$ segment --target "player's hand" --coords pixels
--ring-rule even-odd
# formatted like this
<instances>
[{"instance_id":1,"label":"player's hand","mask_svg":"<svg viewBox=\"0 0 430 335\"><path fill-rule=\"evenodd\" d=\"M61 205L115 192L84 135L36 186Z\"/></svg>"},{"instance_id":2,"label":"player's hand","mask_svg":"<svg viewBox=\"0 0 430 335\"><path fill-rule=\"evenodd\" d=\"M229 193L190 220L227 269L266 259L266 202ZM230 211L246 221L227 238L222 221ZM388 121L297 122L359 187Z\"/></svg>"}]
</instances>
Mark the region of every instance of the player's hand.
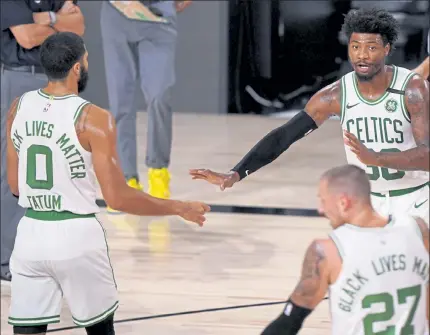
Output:
<instances>
[{"instance_id":1,"label":"player's hand","mask_svg":"<svg viewBox=\"0 0 430 335\"><path fill-rule=\"evenodd\" d=\"M176 10L178 13L184 11L182 10L186 9L190 4L191 6L192 0L184 0L182 1L175 1L175 6Z\"/></svg>"},{"instance_id":2,"label":"player's hand","mask_svg":"<svg viewBox=\"0 0 430 335\"><path fill-rule=\"evenodd\" d=\"M344 142L357 157L362 163L368 165L373 166L377 166L377 160L376 153L365 146L363 144L357 137L348 131L344 131Z\"/></svg>"},{"instance_id":3,"label":"player's hand","mask_svg":"<svg viewBox=\"0 0 430 335\"><path fill-rule=\"evenodd\" d=\"M203 226L204 222L206 221L205 214L210 211L210 207L207 205L203 203L199 202L193 202L189 201L191 202L183 202L181 203L181 207L178 214L180 216L184 219L198 224L199 226Z\"/></svg>"},{"instance_id":4,"label":"player's hand","mask_svg":"<svg viewBox=\"0 0 430 335\"><path fill-rule=\"evenodd\" d=\"M74 13L78 11L78 7L74 4L72 0L66 0L62 7L58 12L60 14L70 14Z\"/></svg>"},{"instance_id":5,"label":"player's hand","mask_svg":"<svg viewBox=\"0 0 430 335\"><path fill-rule=\"evenodd\" d=\"M189 172L193 179L197 179L204 180L212 184L219 186L221 190L225 190L227 188L231 188L234 184L240 180L239 174L236 172L227 173L227 174L215 172L208 169L191 169Z\"/></svg>"}]
</instances>

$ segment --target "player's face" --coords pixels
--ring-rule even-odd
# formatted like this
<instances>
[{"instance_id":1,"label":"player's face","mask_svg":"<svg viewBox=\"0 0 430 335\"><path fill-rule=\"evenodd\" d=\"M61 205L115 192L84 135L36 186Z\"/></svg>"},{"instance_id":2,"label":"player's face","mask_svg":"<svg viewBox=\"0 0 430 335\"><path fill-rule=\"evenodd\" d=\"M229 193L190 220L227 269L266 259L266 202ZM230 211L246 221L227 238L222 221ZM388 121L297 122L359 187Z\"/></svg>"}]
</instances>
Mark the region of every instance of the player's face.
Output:
<instances>
[{"instance_id":1,"label":"player's face","mask_svg":"<svg viewBox=\"0 0 430 335\"><path fill-rule=\"evenodd\" d=\"M80 63L80 71L78 81L78 91L79 93L85 90L88 80L88 52L86 52L81 62Z\"/></svg>"},{"instance_id":2,"label":"player's face","mask_svg":"<svg viewBox=\"0 0 430 335\"><path fill-rule=\"evenodd\" d=\"M381 71L385 64L385 58L389 55L390 46L388 43L385 47L381 35L377 34L353 33L349 41L348 52L350 62L359 80L366 81L370 80Z\"/></svg>"},{"instance_id":3,"label":"player's face","mask_svg":"<svg viewBox=\"0 0 430 335\"><path fill-rule=\"evenodd\" d=\"M322 215L329 219L331 225L334 229L345 223L343 216L344 213L342 196L337 195L329 191L327 183L325 180L322 180L319 185L318 198L319 196L319 207L318 211L320 215Z\"/></svg>"}]
</instances>

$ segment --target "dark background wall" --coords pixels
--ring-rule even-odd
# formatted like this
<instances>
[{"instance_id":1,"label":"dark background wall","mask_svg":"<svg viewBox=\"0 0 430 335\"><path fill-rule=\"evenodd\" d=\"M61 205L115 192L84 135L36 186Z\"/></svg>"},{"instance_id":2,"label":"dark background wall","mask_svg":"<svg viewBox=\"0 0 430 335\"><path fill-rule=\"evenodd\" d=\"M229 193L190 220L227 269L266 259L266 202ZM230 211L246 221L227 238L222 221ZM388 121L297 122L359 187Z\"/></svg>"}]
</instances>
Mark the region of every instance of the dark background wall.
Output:
<instances>
[{"instance_id":1,"label":"dark background wall","mask_svg":"<svg viewBox=\"0 0 430 335\"><path fill-rule=\"evenodd\" d=\"M194 1L194 3L183 12L178 15L178 41L176 63L176 83L173 93L174 111L179 112L206 113L221 114L227 112L228 21L228 1L202 1ZM100 15L101 1L80 1L80 5L86 20L86 28L85 39L90 58L90 80L86 91L82 96L105 108L109 108L108 104L102 44L100 33ZM136 101L139 110L146 109L140 89Z\"/></svg>"}]
</instances>

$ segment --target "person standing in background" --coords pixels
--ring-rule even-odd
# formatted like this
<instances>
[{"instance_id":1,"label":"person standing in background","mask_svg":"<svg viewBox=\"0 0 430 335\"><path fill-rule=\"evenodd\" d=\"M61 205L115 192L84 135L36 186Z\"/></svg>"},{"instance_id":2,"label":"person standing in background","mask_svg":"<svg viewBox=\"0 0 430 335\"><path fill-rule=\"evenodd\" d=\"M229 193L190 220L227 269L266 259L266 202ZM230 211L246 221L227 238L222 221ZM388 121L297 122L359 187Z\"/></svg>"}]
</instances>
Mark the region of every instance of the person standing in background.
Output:
<instances>
[{"instance_id":1,"label":"person standing in background","mask_svg":"<svg viewBox=\"0 0 430 335\"><path fill-rule=\"evenodd\" d=\"M1 6L1 27L2 31L1 40L1 277L2 281L11 281L9 262L15 241L17 225L24 213L24 209L19 206L16 198L12 194L7 183L6 172L6 124L7 112L13 100L28 91L40 88L47 84L47 78L40 64L39 53L39 47L48 36L60 31L70 31L82 36L85 30L84 19L80 9L77 5L77 0L71 1L45 0L5 0L0 2Z\"/></svg>"},{"instance_id":2,"label":"person standing in background","mask_svg":"<svg viewBox=\"0 0 430 335\"><path fill-rule=\"evenodd\" d=\"M177 34L176 13L181 11L190 5L191 1L175 1L141 0L139 1L107 1L103 2L101 13L101 29L110 109L117 123L119 159L129 186L139 190L144 189L139 179L137 156L135 91L138 76L140 80L140 87L146 100L148 116L147 149L145 162L148 168L148 193L152 196L165 199L170 197L169 183L171 178L168 169L170 162L172 135L172 124L171 89L175 81L175 54ZM108 207L108 212L116 212Z\"/></svg>"}]
</instances>

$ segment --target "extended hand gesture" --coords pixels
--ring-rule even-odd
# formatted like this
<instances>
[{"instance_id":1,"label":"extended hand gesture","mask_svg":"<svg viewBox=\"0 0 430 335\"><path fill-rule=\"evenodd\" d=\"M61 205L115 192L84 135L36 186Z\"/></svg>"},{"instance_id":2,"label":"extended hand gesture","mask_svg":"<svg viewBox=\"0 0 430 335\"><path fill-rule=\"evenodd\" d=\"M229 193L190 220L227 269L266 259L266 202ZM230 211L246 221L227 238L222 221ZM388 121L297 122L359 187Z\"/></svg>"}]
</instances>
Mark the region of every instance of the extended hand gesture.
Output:
<instances>
[{"instance_id":1,"label":"extended hand gesture","mask_svg":"<svg viewBox=\"0 0 430 335\"><path fill-rule=\"evenodd\" d=\"M372 166L377 166L376 157L376 156L375 152L369 149L353 134L345 130L344 132L345 138L344 137L344 142L357 157L361 162L367 165Z\"/></svg>"},{"instance_id":2,"label":"extended hand gesture","mask_svg":"<svg viewBox=\"0 0 430 335\"><path fill-rule=\"evenodd\" d=\"M204 180L212 184L219 186L222 191L227 188L232 187L234 183L238 182L240 178L237 172L233 172L225 174L212 171L208 169L191 169L189 172L193 179L197 179Z\"/></svg>"},{"instance_id":3,"label":"extended hand gesture","mask_svg":"<svg viewBox=\"0 0 430 335\"><path fill-rule=\"evenodd\" d=\"M198 224L199 226L203 226L204 222L206 221L205 214L210 211L210 207L207 205L203 203L199 202L195 202L189 201L191 202L183 202L180 210L178 214L180 216L184 219Z\"/></svg>"}]
</instances>

